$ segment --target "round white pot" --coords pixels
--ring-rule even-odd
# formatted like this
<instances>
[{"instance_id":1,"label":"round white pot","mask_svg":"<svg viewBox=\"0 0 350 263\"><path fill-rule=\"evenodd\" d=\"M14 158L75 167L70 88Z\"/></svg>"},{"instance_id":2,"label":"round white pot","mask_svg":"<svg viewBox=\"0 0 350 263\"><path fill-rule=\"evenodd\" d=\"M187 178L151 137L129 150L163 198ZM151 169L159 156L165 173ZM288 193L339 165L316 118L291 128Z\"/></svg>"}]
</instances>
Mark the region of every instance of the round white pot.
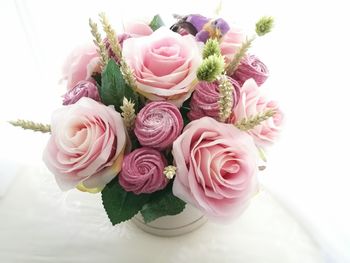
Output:
<instances>
[{"instance_id":1,"label":"round white pot","mask_svg":"<svg viewBox=\"0 0 350 263\"><path fill-rule=\"evenodd\" d=\"M139 213L132 218L132 222L138 227L144 231L151 234L159 236L168 237L177 236L185 234L193 231L197 229L207 222L207 218L203 214L202 212L195 208L190 205L186 204L185 209L180 214L172 216L165 216L157 219L149 223L145 223L141 214Z\"/></svg>"}]
</instances>

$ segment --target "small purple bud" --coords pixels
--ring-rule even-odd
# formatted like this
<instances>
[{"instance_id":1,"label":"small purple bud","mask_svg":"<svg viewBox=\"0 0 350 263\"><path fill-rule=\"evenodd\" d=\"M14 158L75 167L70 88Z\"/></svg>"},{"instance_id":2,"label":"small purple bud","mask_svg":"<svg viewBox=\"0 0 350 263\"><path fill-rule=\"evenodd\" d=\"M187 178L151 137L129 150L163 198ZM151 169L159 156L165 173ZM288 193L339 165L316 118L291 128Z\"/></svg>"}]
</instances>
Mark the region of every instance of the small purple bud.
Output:
<instances>
[{"instance_id":1,"label":"small purple bud","mask_svg":"<svg viewBox=\"0 0 350 263\"><path fill-rule=\"evenodd\" d=\"M63 96L63 105L68 105L76 103L79 99L83 97L87 97L99 102L100 100L101 102L99 95L96 85L92 82L83 80L83 81L78 82L76 86L75 86L71 89L65 94Z\"/></svg>"}]
</instances>

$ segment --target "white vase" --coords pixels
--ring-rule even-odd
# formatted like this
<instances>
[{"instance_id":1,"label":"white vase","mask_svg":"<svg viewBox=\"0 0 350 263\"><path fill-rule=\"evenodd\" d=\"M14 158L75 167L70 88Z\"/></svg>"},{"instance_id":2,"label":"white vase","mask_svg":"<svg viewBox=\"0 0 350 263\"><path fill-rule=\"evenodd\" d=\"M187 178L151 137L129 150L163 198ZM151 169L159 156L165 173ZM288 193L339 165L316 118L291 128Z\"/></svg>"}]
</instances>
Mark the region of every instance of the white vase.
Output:
<instances>
[{"instance_id":1,"label":"white vase","mask_svg":"<svg viewBox=\"0 0 350 263\"><path fill-rule=\"evenodd\" d=\"M185 209L180 214L172 216L167 216L161 217L149 223L145 223L141 214L139 213L132 218L132 222L138 227L144 231L151 234L159 236L168 237L177 236L185 234L193 231L197 229L207 222L207 218L197 209L190 205L186 204Z\"/></svg>"}]
</instances>

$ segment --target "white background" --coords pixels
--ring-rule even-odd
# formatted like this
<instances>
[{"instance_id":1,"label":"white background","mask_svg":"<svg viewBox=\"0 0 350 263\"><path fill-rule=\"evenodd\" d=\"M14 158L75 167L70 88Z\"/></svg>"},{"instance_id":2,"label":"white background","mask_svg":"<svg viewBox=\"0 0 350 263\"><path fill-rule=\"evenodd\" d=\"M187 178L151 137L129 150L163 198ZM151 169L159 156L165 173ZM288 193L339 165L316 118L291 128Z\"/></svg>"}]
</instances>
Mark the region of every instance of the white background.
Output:
<instances>
[{"instance_id":1,"label":"white background","mask_svg":"<svg viewBox=\"0 0 350 263\"><path fill-rule=\"evenodd\" d=\"M347 1L305 1L300 0L284 1L261 0L257 1L228 1L223 1L222 16L228 20L236 22L247 28L253 28L255 22L261 15L273 15L276 20L276 26L271 34L256 41L254 51L269 67L271 76L264 86L271 98L277 99L285 115L284 129L280 139L269 153L268 167L261 179L295 215L334 258L338 262L350 262L350 171L350 144L349 75L350 68L349 9ZM74 46L91 41L88 24L88 17L96 18L99 11L105 11L117 29L122 29L122 19L141 17L149 18L156 13L164 14L166 18L172 13L186 14L194 12L212 15L218 1L104 1L4 1L0 2L0 89L0 179L0 183L4 185L17 164L40 161L41 149L44 145L41 135L30 135L8 126L5 121L18 118L32 119L36 121L49 122L51 112L60 105L64 87L58 84L61 66L65 57Z\"/></svg>"}]
</instances>

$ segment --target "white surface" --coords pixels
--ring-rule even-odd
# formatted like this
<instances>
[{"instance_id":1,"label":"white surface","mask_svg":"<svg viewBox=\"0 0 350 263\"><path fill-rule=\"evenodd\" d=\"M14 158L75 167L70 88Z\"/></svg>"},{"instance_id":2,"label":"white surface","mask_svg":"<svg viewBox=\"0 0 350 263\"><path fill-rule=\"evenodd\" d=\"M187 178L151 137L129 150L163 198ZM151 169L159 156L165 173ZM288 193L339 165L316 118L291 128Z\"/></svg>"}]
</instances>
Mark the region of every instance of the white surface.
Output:
<instances>
[{"instance_id":1,"label":"white surface","mask_svg":"<svg viewBox=\"0 0 350 263\"><path fill-rule=\"evenodd\" d=\"M225 0L223 4L223 15L250 27L260 15L270 14L276 17L276 27L271 34L256 42L254 51L269 67L271 75L265 86L271 96L279 101L286 115L284 130L280 141L270 150L268 168L261 179L290 209L321 244L331 257L330 262L350 262L350 212L349 208L350 192L349 155L350 143L349 138L350 130L348 125L350 88L348 79L350 54L348 1L306 1L302 0L282 1L257 1L247 0L235 1ZM114 24L120 25L121 18L143 15L177 13L184 14L195 11L210 14L218 2L212 1L205 3L201 0L157 1L108 1L18 1L5 1L0 1L0 20L2 31L0 46L1 61L0 65L1 83L0 110L0 121L18 118L26 118L45 122L49 121L50 114L60 103L60 96L65 90L57 85L60 67L65 56L74 45L91 40L86 18L95 17L99 11L106 11ZM2 162L8 163L8 148L13 154L11 158L16 167L29 161L39 163L44 142L38 143L38 134L32 135L0 126L0 147ZM47 232L32 242L44 242L55 237L53 233ZM21 243L20 250L27 249L18 235L12 235L10 244ZM0 181L10 174L11 167L1 166ZM35 215L34 205L27 203L29 211L22 216L27 219ZM34 256L56 252L52 246L49 251L32 251ZM0 250L8 243L1 239ZM7 232L18 233L15 227ZM25 223L26 227L30 230L30 223ZM2 206L0 213L6 213ZM19 251L12 248L12 253ZM73 209L66 213L74 213Z\"/></svg>"},{"instance_id":2,"label":"white surface","mask_svg":"<svg viewBox=\"0 0 350 263\"><path fill-rule=\"evenodd\" d=\"M301 262L314 263L320 263L325 262L323 254L300 226L269 194L263 191L253 199L250 208L237 220L228 225L217 225L209 222L196 231L183 236L171 238L162 238L146 234L130 222L114 227L110 223L103 209L99 194L94 195L73 191L62 193L57 187L54 180L45 167L41 166L35 167L23 166L6 196L0 199L0 256L1 262L12 263L27 263L48 262L52 263L79 262L89 263L96 262L108 263L117 262L142 262L146 263L177 262L217 262L230 263L234 262L247 263L255 262L268 263L297 263Z\"/></svg>"}]
</instances>

